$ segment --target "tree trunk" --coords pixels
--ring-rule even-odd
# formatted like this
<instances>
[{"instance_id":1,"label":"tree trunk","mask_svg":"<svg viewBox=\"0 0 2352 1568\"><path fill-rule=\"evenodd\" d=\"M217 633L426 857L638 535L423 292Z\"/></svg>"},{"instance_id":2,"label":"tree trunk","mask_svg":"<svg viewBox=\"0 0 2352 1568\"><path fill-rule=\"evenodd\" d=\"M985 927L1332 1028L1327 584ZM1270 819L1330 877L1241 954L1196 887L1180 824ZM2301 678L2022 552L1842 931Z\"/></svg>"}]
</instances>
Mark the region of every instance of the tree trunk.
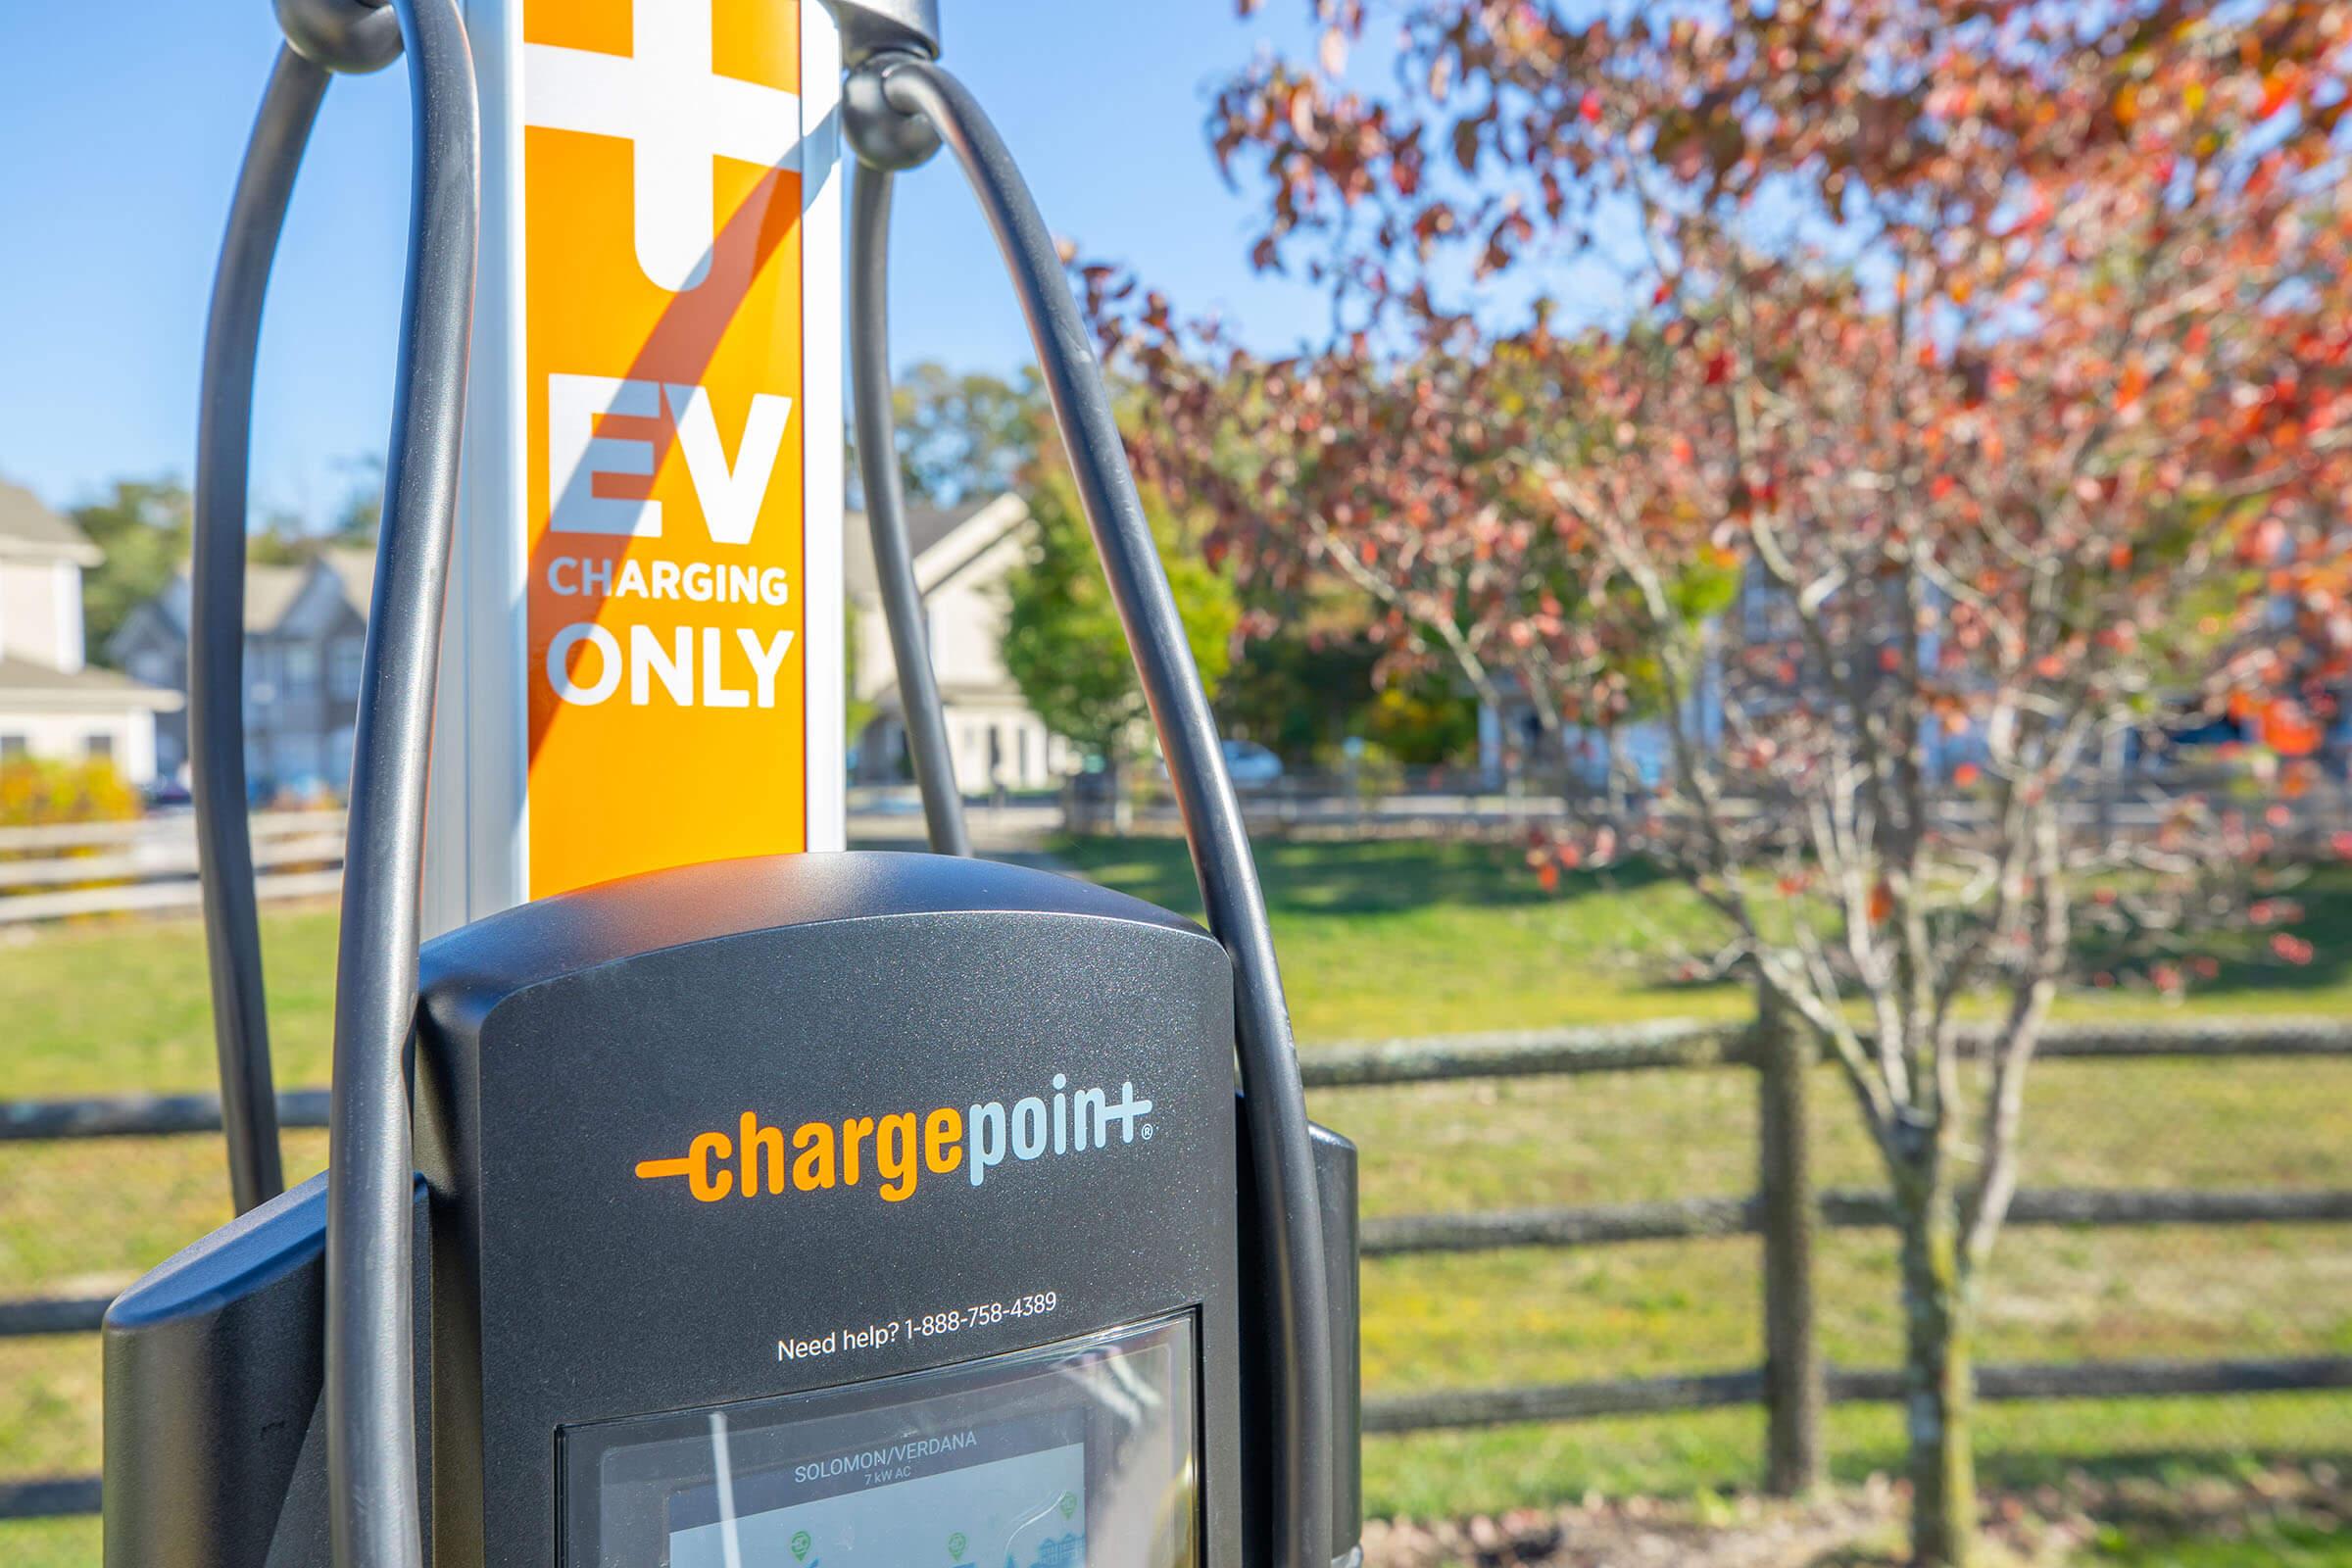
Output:
<instances>
[{"instance_id":1,"label":"tree trunk","mask_svg":"<svg viewBox=\"0 0 2352 1568\"><path fill-rule=\"evenodd\" d=\"M1966 1568L1973 1558L1978 1520L1973 1436L1972 1291L1960 1272L1957 1208L1947 1194L1903 1199L1902 1277L1906 1329L1906 1409L1913 1500L1913 1562L1916 1568Z\"/></svg>"},{"instance_id":2,"label":"tree trunk","mask_svg":"<svg viewBox=\"0 0 2352 1568\"><path fill-rule=\"evenodd\" d=\"M1822 1427L1826 1397L1824 1365L1817 1333L1813 1268L1819 1215L1812 1175L1811 1069L1816 1055L1812 1035L1796 1026L1764 986L1758 985L1757 1027L1761 1043L1759 1152L1764 1302L1765 1383L1768 1417L1765 1488L1776 1495L1802 1495L1820 1487L1824 1472Z\"/></svg>"},{"instance_id":3,"label":"tree trunk","mask_svg":"<svg viewBox=\"0 0 2352 1568\"><path fill-rule=\"evenodd\" d=\"M1106 754L1105 770L1110 801L1111 831L1123 838L1132 832L1134 824L1134 811L1127 785L1123 760L1115 752Z\"/></svg>"}]
</instances>

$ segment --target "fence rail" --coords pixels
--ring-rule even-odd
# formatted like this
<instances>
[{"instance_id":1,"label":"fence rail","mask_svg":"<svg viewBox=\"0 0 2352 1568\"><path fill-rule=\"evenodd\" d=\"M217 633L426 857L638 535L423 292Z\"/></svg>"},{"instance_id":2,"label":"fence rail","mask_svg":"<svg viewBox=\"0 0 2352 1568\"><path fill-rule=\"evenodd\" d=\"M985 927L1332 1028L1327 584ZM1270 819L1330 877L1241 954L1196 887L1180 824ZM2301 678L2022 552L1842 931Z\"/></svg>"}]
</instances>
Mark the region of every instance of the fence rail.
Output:
<instances>
[{"instance_id":1,"label":"fence rail","mask_svg":"<svg viewBox=\"0 0 2352 1568\"><path fill-rule=\"evenodd\" d=\"M166 911L192 908L201 902L192 817L184 814L124 821L0 829L0 927L95 914ZM265 901L331 895L339 886L346 817L340 810L262 811L249 818L259 896Z\"/></svg>"},{"instance_id":2,"label":"fence rail","mask_svg":"<svg viewBox=\"0 0 2352 1568\"><path fill-rule=\"evenodd\" d=\"M1539 828L1626 826L1644 811L1648 791L1618 788L1589 769L1537 768L1506 775L1478 769L1367 767L1288 772L1273 779L1237 780L1239 806L1252 831L1348 838L1428 835L1499 838ZM2352 827L2352 789L2330 772L2292 800L2258 782L2240 765L2146 768L2079 782L2057 804L2061 831L2088 843L2160 838L2186 800L2220 800L2257 788L2275 814L2266 823L2280 853L2311 854ZM1137 769L1126 782L1124 809L1102 774L1073 776L1062 791L1062 821L1072 832L1180 831L1180 815L1163 775ZM1954 837L1982 834L1993 826L1991 808L1981 792L1941 785L1927 808L1938 831ZM1723 797L1716 806L1731 820L1777 822L1788 816L1789 797L1747 793Z\"/></svg>"},{"instance_id":3,"label":"fence rail","mask_svg":"<svg viewBox=\"0 0 2352 1568\"><path fill-rule=\"evenodd\" d=\"M1758 1404L1768 1393L1763 1369L1508 1388L1428 1392L1367 1399L1364 1410L1365 1431L1387 1434L1686 1411ZM1976 1372L1977 1396L1987 1401L2214 1396L2352 1389L2352 1356L2230 1359L2210 1362L2155 1361L1980 1365ZM1826 1377L1828 1398L1834 1403L1895 1402L1905 1397L1904 1374L1895 1369L1831 1370Z\"/></svg>"},{"instance_id":4,"label":"fence rail","mask_svg":"<svg viewBox=\"0 0 2352 1568\"><path fill-rule=\"evenodd\" d=\"M1761 1065L1757 1029L1751 1022L1675 1020L1592 1029L1566 1028L1342 1044L1311 1050L1301 1055L1301 1078L1309 1089L1361 1088L1495 1077L1522 1077ZM2189 1022L2151 1020L2123 1025L2060 1024L2046 1028L2036 1049L2037 1059L2102 1059L2352 1056L2352 1021L2283 1015L2274 1018ZM1964 1047L1984 1036L1966 1026L1960 1032Z\"/></svg>"},{"instance_id":5,"label":"fence rail","mask_svg":"<svg viewBox=\"0 0 2352 1568\"><path fill-rule=\"evenodd\" d=\"M1815 1195L1802 1170L1775 1169L1773 1152L1801 1156L1803 1140L1774 1135L1775 1094L1762 1093L1765 1190L1753 1196L1678 1199L1646 1203L1372 1217L1362 1225L1363 1251L1372 1258L1518 1248L1567 1248L1756 1235L1764 1238L1769 1346L1794 1321L1809 1341L1812 1309L1808 1243L1811 1227L1863 1228L1892 1224L1891 1204L1883 1193L1834 1190ZM1817 1413L1824 1402L1883 1402L1902 1397L1903 1375L1893 1370L1828 1368L1778 1354L1760 1368L1551 1385L1414 1392L1366 1399L1365 1430L1384 1434L1765 1404L1774 1414L1774 1476L1790 1479L1779 1452L1818 1453ZM1630 1026L1346 1044L1307 1052L1300 1070L1309 1088L1330 1091L1514 1077L1768 1066L1769 1052L1753 1022L1673 1021ZM2352 1389L2352 1356L1980 1366L1977 1392L1985 1400L2128 1397ZM2352 1223L2352 1191L2025 1190L2014 1200L2010 1223L2033 1227ZM2352 1056L2352 1024L2315 1017L2050 1028L2038 1054L2064 1060ZM0 1102L0 1143L205 1134L220 1128L218 1097L195 1095ZM94 1333L108 1298L0 1301L0 1339ZM0 1520L93 1513L100 1503L95 1477L0 1483ZM280 1119L286 1127L324 1127L328 1096L315 1089L280 1095Z\"/></svg>"},{"instance_id":6,"label":"fence rail","mask_svg":"<svg viewBox=\"0 0 2352 1568\"><path fill-rule=\"evenodd\" d=\"M1569 1248L1762 1234L1763 1200L1751 1199L1686 1199L1614 1205L1376 1217L1362 1222L1361 1245L1366 1257L1491 1250L1514 1248ZM2352 1222L2352 1191L2236 1191L2026 1189L2015 1195L2007 1225L2050 1228ZM1816 1209L1821 1222L1836 1229L1884 1229L1895 1223L1892 1201L1886 1194L1835 1190L1821 1195Z\"/></svg>"}]
</instances>

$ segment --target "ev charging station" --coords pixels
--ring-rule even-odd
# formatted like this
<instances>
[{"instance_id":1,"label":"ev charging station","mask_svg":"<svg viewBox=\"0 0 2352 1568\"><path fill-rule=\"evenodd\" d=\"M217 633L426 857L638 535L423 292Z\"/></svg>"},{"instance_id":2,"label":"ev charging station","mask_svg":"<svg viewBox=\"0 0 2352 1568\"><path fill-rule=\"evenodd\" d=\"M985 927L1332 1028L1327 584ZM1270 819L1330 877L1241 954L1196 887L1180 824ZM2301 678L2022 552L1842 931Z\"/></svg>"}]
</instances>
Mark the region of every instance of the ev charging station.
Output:
<instances>
[{"instance_id":1,"label":"ev charging station","mask_svg":"<svg viewBox=\"0 0 2352 1568\"><path fill-rule=\"evenodd\" d=\"M231 210L208 332L197 485L191 711L217 1035L236 1218L119 1298L106 1323L106 1555L113 1568L1327 1568L1358 1558L1354 1150L1307 1120L1262 901L1218 740L1066 280L1019 171L971 94L942 65L937 0L277 0L285 33ZM1176 787L1208 929L1123 895L970 856L914 588L890 428L886 294L891 181L947 148L1002 247ZM333 73L378 69L407 52L415 112L411 246L384 512L355 753L336 996L329 1171L283 1192L242 775L240 616L254 353L271 258L310 126ZM845 347L874 546L933 854L843 850L840 446Z\"/></svg>"}]
</instances>

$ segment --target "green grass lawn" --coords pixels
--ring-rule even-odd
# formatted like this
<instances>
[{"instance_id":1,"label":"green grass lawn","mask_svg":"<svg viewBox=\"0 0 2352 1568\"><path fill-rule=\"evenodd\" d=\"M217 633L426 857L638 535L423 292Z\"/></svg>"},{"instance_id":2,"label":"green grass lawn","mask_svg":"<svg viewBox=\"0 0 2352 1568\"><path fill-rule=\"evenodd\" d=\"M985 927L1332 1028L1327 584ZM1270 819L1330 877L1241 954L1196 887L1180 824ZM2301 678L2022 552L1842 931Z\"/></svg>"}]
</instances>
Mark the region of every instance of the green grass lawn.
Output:
<instances>
[{"instance_id":1,"label":"green grass lawn","mask_svg":"<svg viewBox=\"0 0 2352 1568\"><path fill-rule=\"evenodd\" d=\"M1469 845L1276 843L1259 852L1298 1034L1306 1042L1740 1013L1739 989L1667 984L1668 955L1707 942L1705 915L1678 888L1626 876L1541 895L1509 850ZM1380 1260L1366 1266L1365 1378L1370 1392L1736 1368L1759 1356L1754 1244L1735 1240ZM1754 1184L1753 1094L1740 1071L1517 1080L1317 1094L1315 1114L1361 1144L1368 1214L1742 1194ZM2005 1238L1986 1311L1983 1354L2013 1359L2352 1352L2352 1239L2341 1226L2019 1232ZM2045 1063L2034 1078L2028 1182L2045 1186L2352 1187L2352 1061L2219 1063ZM200 942L192 925L155 923L56 932L0 951L0 1098L207 1089L214 1078ZM0 1146L0 1297L110 1290L225 1217L224 1179L214 1139ZM1723 1413L1375 1440L1366 1450L1366 1500L1380 1513L1454 1513L1624 1490L1684 1494L1749 1484L1758 1465L1760 1414ZM1987 1410L1982 1439L1989 1481L2024 1487L2072 1465L2228 1473L2251 1456L2352 1458L2352 1396L2023 1405ZM91 1340L0 1341L0 1479L96 1468L97 1367ZM2332 872L2302 892L2321 961L2300 971L2234 963L2191 1007L2219 1014L2352 1011L2352 879ZM264 919L280 1081L324 1081L332 914L302 909ZM1887 1363L1898 1335L1887 1236L1841 1231L1826 1244L1820 1283L1829 1354L1847 1365ZM1065 859L1098 879L1183 909L1195 904L1183 851L1169 842L1091 840L1061 846ZM2348 1563L2285 1526L2276 1540L2180 1544L2116 1537L2106 1560L2130 1564ZM1830 1427L1840 1475L1857 1476L1899 1461L1899 1420L1892 1409L1839 1409ZM1824 1078L1824 1184L1874 1185L1872 1159L1835 1087ZM95 1525L66 1521L0 1534L0 1562L93 1561ZM2110 993L2067 999L2079 1015L2166 1012L2153 997ZM324 1141L301 1134L288 1142L295 1175L318 1168Z\"/></svg>"}]
</instances>

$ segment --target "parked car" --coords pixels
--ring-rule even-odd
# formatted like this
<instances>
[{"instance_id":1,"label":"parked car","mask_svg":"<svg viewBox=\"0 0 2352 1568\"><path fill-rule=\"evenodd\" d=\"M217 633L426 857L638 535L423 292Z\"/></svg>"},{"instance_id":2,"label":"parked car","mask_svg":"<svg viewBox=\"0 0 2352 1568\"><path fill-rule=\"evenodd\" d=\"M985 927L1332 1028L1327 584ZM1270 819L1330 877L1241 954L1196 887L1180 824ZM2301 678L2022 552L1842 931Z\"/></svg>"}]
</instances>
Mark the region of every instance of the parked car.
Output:
<instances>
[{"instance_id":1,"label":"parked car","mask_svg":"<svg viewBox=\"0 0 2352 1568\"><path fill-rule=\"evenodd\" d=\"M1245 740L1225 739L1221 746L1228 774L1237 788L1264 787L1284 777L1284 765L1278 756L1262 745Z\"/></svg>"},{"instance_id":2,"label":"parked car","mask_svg":"<svg viewBox=\"0 0 2352 1568\"><path fill-rule=\"evenodd\" d=\"M191 806L193 801L192 793L188 785L173 778L164 777L156 780L147 786L144 792L147 806L152 809L168 808Z\"/></svg>"}]
</instances>

